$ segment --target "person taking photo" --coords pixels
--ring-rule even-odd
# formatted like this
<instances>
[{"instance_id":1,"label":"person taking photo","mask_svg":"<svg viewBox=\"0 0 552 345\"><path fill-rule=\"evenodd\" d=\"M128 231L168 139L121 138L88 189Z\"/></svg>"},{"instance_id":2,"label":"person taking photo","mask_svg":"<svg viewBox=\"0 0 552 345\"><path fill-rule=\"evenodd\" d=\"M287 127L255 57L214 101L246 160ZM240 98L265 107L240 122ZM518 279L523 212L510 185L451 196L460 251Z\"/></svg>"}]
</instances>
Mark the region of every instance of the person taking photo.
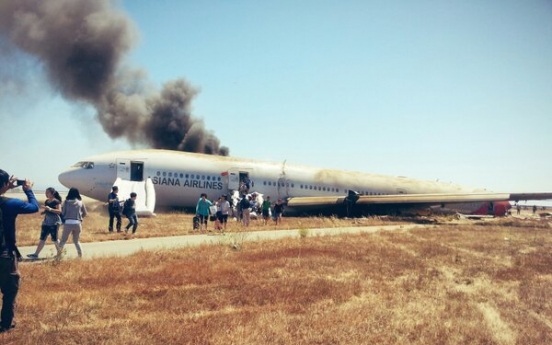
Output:
<instances>
[{"instance_id":1,"label":"person taking photo","mask_svg":"<svg viewBox=\"0 0 552 345\"><path fill-rule=\"evenodd\" d=\"M2 235L0 239L0 290L3 296L2 301L2 307L0 313L0 333L6 332L15 326L14 317L14 308L19 288L20 276L18 269L18 261L21 257L16 245L16 217L20 214L27 214L39 212L39 205L35 196L32 190L33 183L28 180L18 180L0 168L0 232ZM27 202L16 198L7 198L3 195L10 189L18 187L21 186L27 198Z\"/></svg>"}]
</instances>

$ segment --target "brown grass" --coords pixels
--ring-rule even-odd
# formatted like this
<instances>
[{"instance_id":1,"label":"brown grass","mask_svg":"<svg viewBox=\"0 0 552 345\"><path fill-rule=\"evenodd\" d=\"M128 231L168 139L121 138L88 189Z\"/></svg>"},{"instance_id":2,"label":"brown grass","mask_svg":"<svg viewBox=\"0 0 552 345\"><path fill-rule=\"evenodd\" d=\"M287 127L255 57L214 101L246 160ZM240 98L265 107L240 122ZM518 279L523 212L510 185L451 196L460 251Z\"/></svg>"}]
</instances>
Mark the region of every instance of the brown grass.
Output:
<instances>
[{"instance_id":1,"label":"brown grass","mask_svg":"<svg viewBox=\"0 0 552 345\"><path fill-rule=\"evenodd\" d=\"M308 218L285 218L277 227L272 219L265 226L261 219L253 220L247 230L252 231L282 229L300 229L341 227L404 223L405 220L375 217L360 219L342 219L331 217L312 217ZM193 234L192 223L193 214L175 211L159 212L156 217L139 217L139 226L134 238L142 238L174 236ZM116 240L126 238L125 233L108 233L108 214L106 209L100 202L88 202L89 215L83 220L83 231L81 235L81 242L92 242ZM19 215L17 221L17 242L19 246L32 246L38 243L43 215L37 214ZM240 223L235 220L229 220L227 228L228 232L240 232L244 230ZM123 228L129 222L123 215L122 220ZM214 230L214 222L209 222L209 230Z\"/></svg>"},{"instance_id":2,"label":"brown grass","mask_svg":"<svg viewBox=\"0 0 552 345\"><path fill-rule=\"evenodd\" d=\"M528 221L525 227L497 225L439 225L415 230L329 237L305 236L293 239L249 243L239 251L223 245L139 253L130 257L21 264L22 287L18 301L16 329L0 337L1 344L311 344L552 344L552 229ZM180 215L173 214L145 221L139 232L177 227L180 232L187 232L190 224L182 217L182 224L174 224ZM340 220L307 219L304 224L352 221ZM19 220L23 226L31 216ZM285 219L290 223L301 220Z\"/></svg>"}]
</instances>

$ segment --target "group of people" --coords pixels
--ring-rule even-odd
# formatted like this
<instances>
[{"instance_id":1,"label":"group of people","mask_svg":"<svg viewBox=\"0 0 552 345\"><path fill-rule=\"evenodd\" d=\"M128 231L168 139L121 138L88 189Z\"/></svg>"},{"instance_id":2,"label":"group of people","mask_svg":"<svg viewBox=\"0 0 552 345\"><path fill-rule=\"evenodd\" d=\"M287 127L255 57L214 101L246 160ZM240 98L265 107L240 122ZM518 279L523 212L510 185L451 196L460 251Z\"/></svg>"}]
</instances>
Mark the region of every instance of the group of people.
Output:
<instances>
[{"instance_id":1,"label":"group of people","mask_svg":"<svg viewBox=\"0 0 552 345\"><path fill-rule=\"evenodd\" d=\"M38 245L34 253L26 255L31 259L38 259L41 252L45 245L47 238L50 237L57 251L57 258L61 257L66 242L71 234L76 248L78 257L82 257L82 248L80 244L80 236L82 229L82 224L83 218L87 216L87 210L85 205L77 188L70 188L65 201L63 202L61 196L53 187L48 187L45 192L46 199L42 211L44 218L41 227L41 231ZM113 232L114 217L117 219L116 226L117 232L121 232L121 212L123 209L118 200L118 187L114 186L108 197L109 205L109 232ZM135 208L136 193L131 193L130 198L125 201L124 206L124 214L129 220L129 224L126 226L125 233L132 227L132 234L136 232L138 224ZM58 238L58 232L61 225L64 225L60 241Z\"/></svg>"},{"instance_id":2,"label":"group of people","mask_svg":"<svg viewBox=\"0 0 552 345\"><path fill-rule=\"evenodd\" d=\"M121 213L128 218L129 222L124 229L126 234L132 226L132 234L135 234L138 226L138 220L136 212L136 202L137 194L134 192L130 193L130 197L126 200L124 202L120 201L118 194L119 191L117 186L113 186L111 192L108 196L108 209L109 215L108 232L114 232L113 226L116 218L116 231L121 233L122 220Z\"/></svg>"},{"instance_id":3,"label":"group of people","mask_svg":"<svg viewBox=\"0 0 552 345\"><path fill-rule=\"evenodd\" d=\"M44 217L42 222L39 242L34 253L26 256L32 259L37 259L44 247L48 236L53 241L57 252L57 257L61 257L66 242L71 234L79 257L83 254L79 239L82 229L82 221L87 215L86 207L77 188L70 188L65 201L55 189L51 187L45 190L46 199L43 206L40 206L32 190L33 184L30 180L19 180L0 168L0 290L3 295L0 316L0 333L7 331L15 326L14 320L14 306L19 287L20 276L18 269L18 261L23 260L16 244L16 217L20 214L28 214L37 212L41 209ZM232 202L227 195L221 195L215 203L207 199L207 195L203 193L197 203L196 210L200 231L207 230L208 220L215 221L215 230L226 230L228 218L232 213ZM126 233L132 228L132 234L136 232L138 225L138 219L136 213L136 201L137 195L133 192L127 200L121 202L118 195L118 187L114 186L108 197L109 222L108 227L109 232L114 232L114 225L117 232L121 232L121 214L125 215L129 221L125 228ZM269 196L259 205L252 199L251 195L243 195L238 205L241 215L242 224L248 227L250 219L250 211L252 207L260 207L265 225L271 214L277 224L281 220L284 204L281 199L272 206ZM7 191L21 186L27 197L27 201L16 198L8 198L4 196ZM58 231L62 224L63 228L61 239L58 239Z\"/></svg>"},{"instance_id":4,"label":"group of people","mask_svg":"<svg viewBox=\"0 0 552 345\"><path fill-rule=\"evenodd\" d=\"M52 187L46 189L45 193L46 199L44 204L42 213L44 217L41 227L41 231L38 245L34 253L26 255L31 259L38 259L41 252L45 245L47 238L50 237L57 251L57 257L61 258L64 246L71 234L73 241L76 248L78 257L82 257L82 248L80 244L80 237L82 229L82 220L89 214L77 188L70 188L64 203L59 193ZM114 217L117 219L116 226L117 232L121 232L121 210L123 210L118 200L118 187L114 186L108 197L109 201L109 232L113 232ZM126 233L132 226L132 234L136 232L138 224L135 208L136 193L131 193L130 198L125 201L123 214L129 219L129 223L125 229ZM58 232L61 225L64 225L60 241L58 238Z\"/></svg>"},{"instance_id":5,"label":"group of people","mask_svg":"<svg viewBox=\"0 0 552 345\"><path fill-rule=\"evenodd\" d=\"M46 198L42 211L44 218L41 227L41 231L39 243L34 253L26 255L32 259L38 259L40 252L44 248L46 240L49 236L54 243L57 251L57 258L61 257L64 246L71 234L73 241L77 251L78 257L82 257L82 249L80 243L80 236L82 229L82 221L87 215L87 209L81 198L78 188L70 188L65 201L62 207L62 198L54 188L51 187L46 189L45 194ZM58 229L63 223L63 228L61 240L58 240Z\"/></svg>"},{"instance_id":6,"label":"group of people","mask_svg":"<svg viewBox=\"0 0 552 345\"><path fill-rule=\"evenodd\" d=\"M207 198L207 194L202 193L196 206L196 213L194 230L203 231L207 231L208 221L210 219L215 222L215 230L225 231L228 219L232 212L232 204L226 194L219 197L217 201L213 203ZM244 227L248 227L250 223L252 210L262 213L263 221L265 226L272 215L276 224L280 224L284 206L284 202L280 198L273 206L268 195L261 203L257 202L257 196L254 192L253 194L244 194L236 205L237 209L238 217Z\"/></svg>"},{"instance_id":7,"label":"group of people","mask_svg":"<svg viewBox=\"0 0 552 345\"><path fill-rule=\"evenodd\" d=\"M210 219L215 221L215 230L224 231L226 230L227 223L231 210L231 206L227 195L221 195L215 203L214 203L207 199L207 194L202 193L196 207L196 219L197 228L193 229L201 232L208 230L208 220Z\"/></svg>"},{"instance_id":8,"label":"group of people","mask_svg":"<svg viewBox=\"0 0 552 345\"><path fill-rule=\"evenodd\" d=\"M78 257L82 257L82 249L80 243L80 236L82 229L82 221L87 215L86 207L77 188L70 188L64 202L59 193L52 187L46 189L45 193L46 199L43 206L40 206L32 190L33 184L30 180L19 180L0 168L0 291L2 295L2 307L0 313L0 333L6 332L15 326L14 317L14 307L19 288L20 275L18 269L18 262L22 260L22 256L16 245L16 219L19 214L26 214L35 213L41 210L44 217L42 222L39 242L34 253L26 255L32 259L38 259L40 253L44 247L48 236L52 240L57 251L57 258L61 258L65 244L71 234L77 251ZM136 232L138 224L135 208L136 193L132 193L122 207L117 196L118 189L115 185L109 195L109 210L110 216L109 231L113 231L114 218L117 218L116 229L120 233L121 225L121 210L129 220L126 231L132 227L132 234ZM4 196L7 191L20 186L27 197L27 201L16 198L8 198ZM60 225L63 225L61 240L57 238Z\"/></svg>"},{"instance_id":9,"label":"group of people","mask_svg":"<svg viewBox=\"0 0 552 345\"><path fill-rule=\"evenodd\" d=\"M267 196L265 200L261 200L255 192L250 195L243 195L238 205L239 206L238 211L243 225L247 227L250 223L251 214L252 210L257 213L261 213L263 220L263 224L266 225L271 216L276 223L276 224L280 224L284 207L284 203L282 199L278 199L273 205L270 200L270 196Z\"/></svg>"}]
</instances>

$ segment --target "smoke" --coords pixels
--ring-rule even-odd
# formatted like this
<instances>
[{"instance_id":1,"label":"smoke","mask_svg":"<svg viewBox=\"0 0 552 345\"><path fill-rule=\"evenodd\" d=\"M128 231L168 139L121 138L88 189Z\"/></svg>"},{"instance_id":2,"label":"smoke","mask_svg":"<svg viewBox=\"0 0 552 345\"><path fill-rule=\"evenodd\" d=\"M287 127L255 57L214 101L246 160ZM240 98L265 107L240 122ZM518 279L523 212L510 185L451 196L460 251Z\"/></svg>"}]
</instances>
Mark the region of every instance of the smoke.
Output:
<instances>
[{"instance_id":1,"label":"smoke","mask_svg":"<svg viewBox=\"0 0 552 345\"><path fill-rule=\"evenodd\" d=\"M202 121L193 117L191 104L198 91L183 79L167 82L160 91L155 91L148 81L146 73L140 69L123 67L123 58L137 40L137 31L130 19L110 0L5 0L0 2L0 49L7 51L14 47L37 58L42 64L50 84L67 100L90 103L96 110L96 117L105 132L112 138L125 138L130 144L143 144L151 147L223 155L229 155L228 147L221 147L218 138L211 132L206 130ZM5 69L12 54L0 54L2 61L0 65L0 84L13 83L13 78L4 80L6 76L12 76L13 72L8 73Z\"/></svg>"}]
</instances>

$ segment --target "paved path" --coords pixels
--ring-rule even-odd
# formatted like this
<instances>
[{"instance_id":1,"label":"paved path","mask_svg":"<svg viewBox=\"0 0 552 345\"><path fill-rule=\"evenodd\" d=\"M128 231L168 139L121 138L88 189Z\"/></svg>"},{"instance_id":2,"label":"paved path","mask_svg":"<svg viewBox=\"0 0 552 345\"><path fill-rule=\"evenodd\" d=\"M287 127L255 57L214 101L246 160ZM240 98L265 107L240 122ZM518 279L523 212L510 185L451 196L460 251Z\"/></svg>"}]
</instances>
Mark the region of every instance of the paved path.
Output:
<instances>
[{"instance_id":1,"label":"paved path","mask_svg":"<svg viewBox=\"0 0 552 345\"><path fill-rule=\"evenodd\" d=\"M130 255L142 250L157 250L165 248L174 248L186 246L192 246L216 244L239 245L245 241L267 240L294 237L300 237L300 230L278 230L217 234L213 235L209 234L187 235L181 236L132 239L99 242L81 243L85 259L89 259L97 257L116 256L125 256ZM398 225L328 228L308 229L308 236L322 236L343 234L372 233L379 231L387 231L406 230L418 227L427 227L431 225L410 224L406 225ZM63 258L77 258L75 246L70 240L65 246L66 253ZM47 244L41 252L41 259L55 256L55 247L51 244ZM19 249L25 260L27 254L34 253L36 246L26 246Z\"/></svg>"}]
</instances>

